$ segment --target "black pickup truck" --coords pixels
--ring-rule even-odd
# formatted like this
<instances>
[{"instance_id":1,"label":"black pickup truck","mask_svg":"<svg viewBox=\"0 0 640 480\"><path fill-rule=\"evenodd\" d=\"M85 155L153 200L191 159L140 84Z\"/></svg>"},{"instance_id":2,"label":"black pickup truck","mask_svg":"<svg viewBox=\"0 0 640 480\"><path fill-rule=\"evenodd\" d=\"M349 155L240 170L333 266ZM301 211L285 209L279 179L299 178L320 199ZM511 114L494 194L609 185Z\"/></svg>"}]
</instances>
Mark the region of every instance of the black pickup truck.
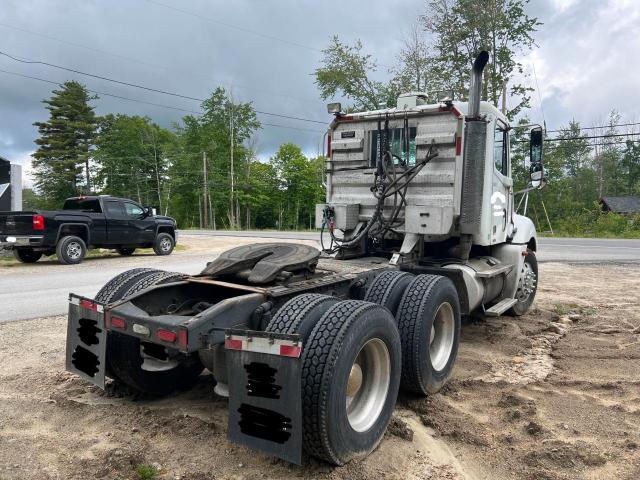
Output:
<instances>
[{"instance_id":1,"label":"black pickup truck","mask_svg":"<svg viewBox=\"0 0 640 480\"><path fill-rule=\"evenodd\" d=\"M43 255L52 255L56 253L61 264L79 264L85 256L88 248L103 248L114 249L124 256L132 255L136 248L147 248L152 247L157 255L170 255L177 241L175 220L169 217L154 215L152 208L144 207L131 200L106 196L83 196L66 199L62 211L36 211L0 212L0 249L12 250L18 260L25 263L37 262Z\"/></svg>"}]
</instances>

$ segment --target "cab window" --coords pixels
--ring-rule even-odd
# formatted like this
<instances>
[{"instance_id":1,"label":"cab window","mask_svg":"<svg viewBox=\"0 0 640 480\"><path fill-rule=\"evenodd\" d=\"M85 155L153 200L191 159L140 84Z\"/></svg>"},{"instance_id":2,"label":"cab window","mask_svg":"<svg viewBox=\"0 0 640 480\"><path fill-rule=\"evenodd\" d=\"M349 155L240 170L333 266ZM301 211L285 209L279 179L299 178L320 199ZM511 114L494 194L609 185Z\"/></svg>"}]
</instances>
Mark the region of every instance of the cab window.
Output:
<instances>
[{"instance_id":1,"label":"cab window","mask_svg":"<svg viewBox=\"0 0 640 480\"><path fill-rule=\"evenodd\" d=\"M409 152L403 152L404 144L404 128L398 128L390 129L388 141L391 153L397 157L394 161L397 165L399 157L408 165L415 165L416 159L416 141L417 127L409 127ZM379 147L379 139L377 129L370 132L370 166L375 168Z\"/></svg>"},{"instance_id":2,"label":"cab window","mask_svg":"<svg viewBox=\"0 0 640 480\"><path fill-rule=\"evenodd\" d=\"M127 216L133 218L138 218L142 216L143 212L142 208L137 205L130 203L126 202L124 203Z\"/></svg>"},{"instance_id":3,"label":"cab window","mask_svg":"<svg viewBox=\"0 0 640 480\"><path fill-rule=\"evenodd\" d=\"M117 201L105 201L106 210L107 214L112 218L123 218L125 215L122 206L121 202Z\"/></svg>"},{"instance_id":4,"label":"cab window","mask_svg":"<svg viewBox=\"0 0 640 480\"><path fill-rule=\"evenodd\" d=\"M505 125L500 122L496 122L496 126L494 134L494 159L495 169L505 176L508 176L508 131Z\"/></svg>"}]
</instances>

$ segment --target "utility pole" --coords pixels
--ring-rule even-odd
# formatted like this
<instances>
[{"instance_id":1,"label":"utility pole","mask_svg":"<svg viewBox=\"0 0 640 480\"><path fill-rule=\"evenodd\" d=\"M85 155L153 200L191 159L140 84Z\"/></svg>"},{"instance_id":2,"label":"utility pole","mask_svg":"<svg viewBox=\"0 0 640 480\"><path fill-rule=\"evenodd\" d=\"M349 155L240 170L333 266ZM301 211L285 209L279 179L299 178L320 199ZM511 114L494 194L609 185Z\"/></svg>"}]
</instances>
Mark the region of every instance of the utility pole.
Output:
<instances>
[{"instance_id":1,"label":"utility pole","mask_svg":"<svg viewBox=\"0 0 640 480\"><path fill-rule=\"evenodd\" d=\"M207 229L209 224L209 218L208 209L209 205L208 198L208 186L207 165L206 152L203 151L203 203L202 201L203 207L203 228Z\"/></svg>"},{"instance_id":2,"label":"utility pole","mask_svg":"<svg viewBox=\"0 0 640 480\"><path fill-rule=\"evenodd\" d=\"M507 80L504 80L503 84L502 93L502 112L506 117L507 113Z\"/></svg>"},{"instance_id":3,"label":"utility pole","mask_svg":"<svg viewBox=\"0 0 640 480\"><path fill-rule=\"evenodd\" d=\"M234 195L234 127L233 110L233 106L231 106L230 127L230 184L231 188L230 201L230 218L231 228L235 228L235 216L234 212L235 208Z\"/></svg>"}]
</instances>

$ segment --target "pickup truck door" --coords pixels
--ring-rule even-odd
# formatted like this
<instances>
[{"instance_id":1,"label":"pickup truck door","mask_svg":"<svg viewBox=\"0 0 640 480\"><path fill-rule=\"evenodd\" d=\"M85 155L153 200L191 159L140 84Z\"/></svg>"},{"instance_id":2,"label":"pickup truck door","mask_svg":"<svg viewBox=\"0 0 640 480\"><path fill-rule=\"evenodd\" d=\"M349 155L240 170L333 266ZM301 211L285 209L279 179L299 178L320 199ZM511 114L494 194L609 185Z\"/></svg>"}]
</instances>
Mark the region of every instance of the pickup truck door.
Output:
<instances>
[{"instance_id":1,"label":"pickup truck door","mask_svg":"<svg viewBox=\"0 0 640 480\"><path fill-rule=\"evenodd\" d=\"M128 219L130 235L133 243L139 244L142 243L152 243L155 238L156 221L151 216L146 215L142 207L132 202L125 201L123 202Z\"/></svg>"},{"instance_id":2,"label":"pickup truck door","mask_svg":"<svg viewBox=\"0 0 640 480\"><path fill-rule=\"evenodd\" d=\"M118 200L104 200L104 207L107 223L107 244L114 245L124 245L131 242L130 235L129 220L124 208L123 202Z\"/></svg>"}]
</instances>

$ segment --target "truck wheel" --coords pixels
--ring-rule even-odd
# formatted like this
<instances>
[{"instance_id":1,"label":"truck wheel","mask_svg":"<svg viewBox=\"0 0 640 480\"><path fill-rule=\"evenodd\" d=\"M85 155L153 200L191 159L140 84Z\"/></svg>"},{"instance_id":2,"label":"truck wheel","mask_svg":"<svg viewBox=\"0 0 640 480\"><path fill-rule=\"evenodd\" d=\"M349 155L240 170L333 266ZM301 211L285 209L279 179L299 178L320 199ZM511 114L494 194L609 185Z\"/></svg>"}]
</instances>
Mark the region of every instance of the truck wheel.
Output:
<instances>
[{"instance_id":1,"label":"truck wheel","mask_svg":"<svg viewBox=\"0 0 640 480\"><path fill-rule=\"evenodd\" d=\"M147 268L136 268L124 272L114 277L100 289L94 298L97 302L105 304L121 300L125 291L131 283L136 281L137 277L147 272L158 271L158 270ZM115 380L120 380L113 372L110 363L109 354L106 358L105 372L107 376ZM113 332L107 332L107 350L108 352L110 342L113 336Z\"/></svg>"},{"instance_id":2,"label":"truck wheel","mask_svg":"<svg viewBox=\"0 0 640 480\"><path fill-rule=\"evenodd\" d=\"M332 306L340 300L338 298L326 295L318 294L302 294L291 299L282 306L266 327L266 332L274 332L291 334L295 333L300 334L303 342L307 339L309 334L315 325L325 312Z\"/></svg>"},{"instance_id":3,"label":"truck wheel","mask_svg":"<svg viewBox=\"0 0 640 480\"><path fill-rule=\"evenodd\" d=\"M166 233L159 233L156 238L154 244L153 248L156 255L170 255L175 247L175 243L174 239L170 234Z\"/></svg>"},{"instance_id":4,"label":"truck wheel","mask_svg":"<svg viewBox=\"0 0 640 480\"><path fill-rule=\"evenodd\" d=\"M135 252L136 248L118 248L117 251L120 255L125 256L130 256Z\"/></svg>"},{"instance_id":5,"label":"truck wheel","mask_svg":"<svg viewBox=\"0 0 640 480\"><path fill-rule=\"evenodd\" d=\"M381 305L389 309L392 314L395 315L403 295L406 288L416 276L406 272L391 270L382 273L375 277L368 289L363 300Z\"/></svg>"},{"instance_id":6,"label":"truck wheel","mask_svg":"<svg viewBox=\"0 0 640 480\"><path fill-rule=\"evenodd\" d=\"M406 289L396 315L402 344L402 371L401 386L406 390L425 395L439 391L451 375L457 354L461 324L458 294L451 280L445 277L436 275L418 275Z\"/></svg>"},{"instance_id":7,"label":"truck wheel","mask_svg":"<svg viewBox=\"0 0 640 480\"><path fill-rule=\"evenodd\" d=\"M138 338L115 332L110 332L107 352L108 364L116 378L130 387L142 393L158 396L166 395L177 389L185 389L191 387L197 380L204 367L200 361L197 352L186 357L178 357L170 358L166 349L148 342L141 342ZM184 274L152 270L138 275L133 283L129 282L121 298L125 298L152 286L171 282L184 278Z\"/></svg>"},{"instance_id":8,"label":"truck wheel","mask_svg":"<svg viewBox=\"0 0 640 480\"><path fill-rule=\"evenodd\" d=\"M508 314L515 316L520 316L525 314L529 309L533 303L537 291L538 277L538 265L534 250L527 249L527 254L524 260L519 282L515 298L519 301L508 311Z\"/></svg>"},{"instance_id":9,"label":"truck wheel","mask_svg":"<svg viewBox=\"0 0 640 480\"><path fill-rule=\"evenodd\" d=\"M14 249L13 252L15 258L22 263L34 263L38 261L42 256L42 252L37 252L32 249Z\"/></svg>"},{"instance_id":10,"label":"truck wheel","mask_svg":"<svg viewBox=\"0 0 640 480\"><path fill-rule=\"evenodd\" d=\"M87 248L85 242L80 238L76 236L65 236L57 243L56 251L59 262L63 264L78 264L82 262L86 254Z\"/></svg>"},{"instance_id":11,"label":"truck wheel","mask_svg":"<svg viewBox=\"0 0 640 480\"><path fill-rule=\"evenodd\" d=\"M355 300L347 300L333 304L318 321L310 333L302 352L302 397L303 441L305 449L309 454L337 465L342 465L355 458L366 456L379 444L390 420L397 398L401 365L401 351L400 340L394 318L387 309L373 303Z\"/></svg>"}]
</instances>

